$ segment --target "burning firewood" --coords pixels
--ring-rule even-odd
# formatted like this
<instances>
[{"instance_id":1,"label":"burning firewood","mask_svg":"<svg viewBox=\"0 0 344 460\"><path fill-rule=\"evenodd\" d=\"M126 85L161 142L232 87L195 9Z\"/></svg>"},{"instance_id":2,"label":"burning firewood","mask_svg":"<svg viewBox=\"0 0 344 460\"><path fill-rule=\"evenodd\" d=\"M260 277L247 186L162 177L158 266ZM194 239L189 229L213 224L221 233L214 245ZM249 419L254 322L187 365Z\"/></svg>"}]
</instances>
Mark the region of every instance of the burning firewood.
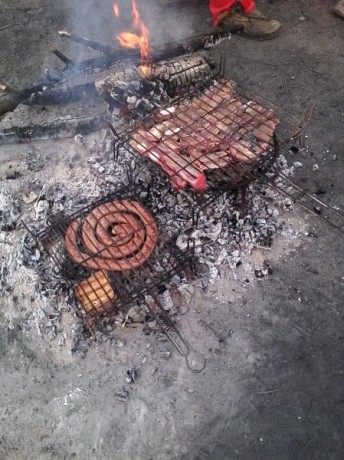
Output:
<instances>
[{"instance_id":1,"label":"burning firewood","mask_svg":"<svg viewBox=\"0 0 344 460\"><path fill-rule=\"evenodd\" d=\"M157 64L146 65L141 65L137 68L141 77L150 80L159 80L164 81L168 90L171 90L177 88L181 88L189 84L192 84L202 80L210 75L212 69L212 65L208 59L201 55L188 55L176 59L158 62Z\"/></svg>"},{"instance_id":2,"label":"burning firewood","mask_svg":"<svg viewBox=\"0 0 344 460\"><path fill-rule=\"evenodd\" d=\"M103 56L87 59L80 62L76 62L69 58L59 51L55 49L54 54L66 64L66 68L54 79L45 78L42 82L27 88L19 89L9 92L5 89L8 85L0 83L0 89L4 94L0 96L0 117L6 113L12 111L20 104L26 101L39 93L45 92L66 81L71 81L81 73L86 71L90 73L96 70L103 69L109 69L113 65L129 58L133 64L139 64L140 60L140 55L137 50L128 48L116 49L82 37L80 37L65 31L60 31L60 36L76 41L101 52ZM231 34L227 32L216 32L214 33L201 35L196 37L187 38L182 41L167 44L159 49L152 47L152 62L157 62L168 59L188 53L192 53L204 49L209 49L216 45L221 41L230 38Z\"/></svg>"}]
</instances>

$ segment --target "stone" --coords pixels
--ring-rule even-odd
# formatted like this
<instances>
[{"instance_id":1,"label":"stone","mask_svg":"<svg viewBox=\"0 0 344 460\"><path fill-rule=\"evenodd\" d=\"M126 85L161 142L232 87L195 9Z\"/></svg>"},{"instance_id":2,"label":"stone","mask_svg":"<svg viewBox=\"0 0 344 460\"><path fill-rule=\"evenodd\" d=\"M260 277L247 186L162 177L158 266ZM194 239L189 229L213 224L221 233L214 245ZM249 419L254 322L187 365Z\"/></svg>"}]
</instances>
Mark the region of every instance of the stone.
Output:
<instances>
[{"instance_id":1,"label":"stone","mask_svg":"<svg viewBox=\"0 0 344 460\"><path fill-rule=\"evenodd\" d=\"M123 388L116 391L115 394L115 399L119 400L120 401L127 402L129 399L129 391L127 390L123 387Z\"/></svg>"},{"instance_id":2,"label":"stone","mask_svg":"<svg viewBox=\"0 0 344 460\"><path fill-rule=\"evenodd\" d=\"M258 279L263 279L264 277L263 271L259 269L255 269L257 270L254 270L255 277Z\"/></svg>"},{"instance_id":3,"label":"stone","mask_svg":"<svg viewBox=\"0 0 344 460\"><path fill-rule=\"evenodd\" d=\"M166 360L168 360L171 356L171 352L167 350L160 350L159 353L160 356Z\"/></svg>"},{"instance_id":4,"label":"stone","mask_svg":"<svg viewBox=\"0 0 344 460\"><path fill-rule=\"evenodd\" d=\"M31 204L37 200L38 196L35 192L31 191L30 192L24 193L22 196L23 202L26 204Z\"/></svg>"},{"instance_id":5,"label":"stone","mask_svg":"<svg viewBox=\"0 0 344 460\"><path fill-rule=\"evenodd\" d=\"M145 319L145 315L141 307L139 306L133 306L129 308L127 315L134 323L144 323Z\"/></svg>"},{"instance_id":6,"label":"stone","mask_svg":"<svg viewBox=\"0 0 344 460\"><path fill-rule=\"evenodd\" d=\"M166 311L170 311L173 308L174 304L170 293L169 290L165 290L160 296L160 300L163 307Z\"/></svg>"}]
</instances>

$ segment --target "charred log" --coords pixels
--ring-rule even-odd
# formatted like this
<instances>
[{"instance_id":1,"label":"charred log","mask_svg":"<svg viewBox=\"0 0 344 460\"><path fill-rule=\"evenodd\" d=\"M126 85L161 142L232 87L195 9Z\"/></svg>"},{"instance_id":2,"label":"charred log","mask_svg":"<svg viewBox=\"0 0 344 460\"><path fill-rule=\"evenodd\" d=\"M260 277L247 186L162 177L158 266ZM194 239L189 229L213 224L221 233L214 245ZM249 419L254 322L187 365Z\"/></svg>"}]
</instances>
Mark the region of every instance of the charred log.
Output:
<instances>
[{"instance_id":1,"label":"charred log","mask_svg":"<svg viewBox=\"0 0 344 460\"><path fill-rule=\"evenodd\" d=\"M150 80L159 80L164 81L167 91L173 91L177 88L182 88L201 81L210 76L213 66L212 62L201 55L189 55L183 57L171 60L158 62L157 64L139 66L138 70L141 77Z\"/></svg>"},{"instance_id":2,"label":"charred log","mask_svg":"<svg viewBox=\"0 0 344 460\"><path fill-rule=\"evenodd\" d=\"M149 65L142 65L138 67L133 67L123 72L116 72L108 76L104 79L100 79L96 81L95 85L99 93L108 104L109 112L117 119L128 114L133 118L144 116L165 104L178 93L183 93L199 82L204 81L212 76L212 64L202 55L194 55L194 54L171 60L164 61Z\"/></svg>"},{"instance_id":3,"label":"charred log","mask_svg":"<svg viewBox=\"0 0 344 460\"><path fill-rule=\"evenodd\" d=\"M75 66L75 62L67 57L65 54L58 50L54 50L53 52L66 66L66 68L71 68L71 67Z\"/></svg>"},{"instance_id":4,"label":"charred log","mask_svg":"<svg viewBox=\"0 0 344 460\"><path fill-rule=\"evenodd\" d=\"M74 118L69 117L59 118L45 124L34 124L10 128L0 131L0 145L22 142L29 142L35 140L41 140L65 138L71 138L78 134L86 135L104 128L108 128L107 114L104 113L82 117Z\"/></svg>"},{"instance_id":5,"label":"charred log","mask_svg":"<svg viewBox=\"0 0 344 460\"><path fill-rule=\"evenodd\" d=\"M85 83L73 85L69 84L64 85L60 87L55 88L49 91L42 92L35 95L26 102L27 105L61 105L68 104L79 101L85 99L89 102L90 99L95 99L100 98L95 88L94 83Z\"/></svg>"},{"instance_id":6,"label":"charred log","mask_svg":"<svg viewBox=\"0 0 344 460\"><path fill-rule=\"evenodd\" d=\"M4 115L5 113L13 111L18 105L28 99L34 94L43 91L45 88L45 83L42 83L29 88L24 88L23 90L19 90L11 88L4 84L0 84L0 89L3 92L0 97L0 116Z\"/></svg>"}]
</instances>

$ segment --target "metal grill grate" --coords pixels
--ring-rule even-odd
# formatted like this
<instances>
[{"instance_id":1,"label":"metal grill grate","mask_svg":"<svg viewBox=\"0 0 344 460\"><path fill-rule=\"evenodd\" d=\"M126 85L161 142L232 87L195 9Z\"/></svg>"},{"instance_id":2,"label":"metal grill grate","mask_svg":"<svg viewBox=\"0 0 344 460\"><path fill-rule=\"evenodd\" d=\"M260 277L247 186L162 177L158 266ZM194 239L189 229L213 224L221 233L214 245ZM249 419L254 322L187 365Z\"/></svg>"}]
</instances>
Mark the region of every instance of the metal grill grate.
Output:
<instances>
[{"instance_id":1,"label":"metal grill grate","mask_svg":"<svg viewBox=\"0 0 344 460\"><path fill-rule=\"evenodd\" d=\"M280 125L279 121L273 110L239 94L231 82L222 77L212 78L189 91L189 95L176 99L173 104L158 110L151 115L135 121L133 128L128 131L128 125L112 127L117 140L117 148L124 147L129 151L146 157L168 175L174 188L191 190L197 192L221 192L242 187L264 175L271 167L279 151L277 137L284 143L291 131Z\"/></svg>"},{"instance_id":2,"label":"metal grill grate","mask_svg":"<svg viewBox=\"0 0 344 460\"><path fill-rule=\"evenodd\" d=\"M175 189L192 192L191 204L199 209L207 206L224 192L237 189L241 189L242 209L245 204L245 189L248 184L259 179L264 179L273 188L333 227L344 233L344 215L338 210L320 200L299 187L281 172L275 164L281 146L300 136L311 115L312 107L307 108L304 121L298 122L289 116L283 116L283 123L277 116L277 109L265 103L258 102L256 98L250 98L239 93L234 84L222 76L223 61L217 75L211 74L201 83L181 89L182 94L167 106L157 109L150 115L130 121L130 129L126 123L111 127L117 141L117 156L122 146L132 153L144 156L166 173ZM194 223L196 225L197 211L193 207ZM282 184L275 183L276 178L282 179Z\"/></svg>"},{"instance_id":3,"label":"metal grill grate","mask_svg":"<svg viewBox=\"0 0 344 460\"><path fill-rule=\"evenodd\" d=\"M153 216L137 198L139 192L125 188L98 201L70 216L56 221L52 225L35 235L38 240L63 274L74 285L76 297L88 315L93 316L109 311L116 311L142 299L145 294L158 291L163 284L169 282L175 274L192 270L193 266L193 251L191 247L186 253L180 251L173 242L165 237L164 228L160 229Z\"/></svg>"},{"instance_id":4,"label":"metal grill grate","mask_svg":"<svg viewBox=\"0 0 344 460\"><path fill-rule=\"evenodd\" d=\"M165 236L164 228L160 228L152 213L148 210L149 202L143 204L138 199L140 192L137 188L127 187L109 195L67 217L57 219L48 227L33 235L43 247L74 291L75 297L89 318L95 318L105 314L109 317L121 310L125 310L137 302L144 311L154 318L179 352L185 358L188 368L194 372L201 372L206 364L203 355L193 349L182 333L176 326L159 300L159 290L177 274L191 276L194 269L194 252L191 246L184 252L180 251L173 241ZM147 296L153 299L154 305L147 301Z\"/></svg>"}]
</instances>

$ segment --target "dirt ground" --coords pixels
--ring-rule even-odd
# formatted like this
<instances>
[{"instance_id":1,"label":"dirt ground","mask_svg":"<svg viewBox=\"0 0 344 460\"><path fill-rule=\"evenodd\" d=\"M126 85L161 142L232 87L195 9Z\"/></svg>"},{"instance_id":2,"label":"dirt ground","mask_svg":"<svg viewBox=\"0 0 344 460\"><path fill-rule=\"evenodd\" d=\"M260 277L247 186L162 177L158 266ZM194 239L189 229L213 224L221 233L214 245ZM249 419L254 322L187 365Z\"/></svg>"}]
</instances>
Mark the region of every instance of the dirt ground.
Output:
<instances>
[{"instance_id":1,"label":"dirt ground","mask_svg":"<svg viewBox=\"0 0 344 460\"><path fill-rule=\"evenodd\" d=\"M48 460L52 459L185 460L295 460L344 459L344 381L343 348L344 240L341 234L302 211L296 211L289 222L291 229L301 229L297 239L278 240L269 257L273 270L272 275L258 282L242 283L226 270L220 281L205 292L197 292L182 323L184 334L207 357L207 368L200 374L192 374L170 344L142 334L140 329L118 329L115 343L94 344L85 356L71 355L67 349L44 339L34 332L26 335L20 325L34 307L24 292L18 302L5 297L0 317L0 460ZM257 0L258 6L283 23L281 36L270 42L253 42L236 36L220 46L219 52L226 55L227 75L248 91L268 100L299 118L311 102L315 102L315 110L307 131L309 150L291 155L291 160L304 163L293 179L314 194L321 187L327 192L322 198L335 206L344 207L344 138L343 134L344 112L343 68L344 64L344 21L330 14L331 0ZM37 82L45 67L58 65L51 51L57 47L74 57L80 50L60 41L55 31L64 27L111 45L117 26L111 16L111 1L93 0L54 2L50 0L0 0L0 80L19 87ZM142 7L154 40L159 41L211 29L206 3L161 7L150 1ZM29 149L43 152L48 148L45 142L36 145L0 146L2 170L11 162L25 157ZM133 384L126 383L126 370L140 366L139 379ZM123 386L129 391L129 401L120 401L114 396ZM49 145L46 155L58 156L60 152L57 142ZM313 172L313 164L321 168ZM256 253L257 259L267 255Z\"/></svg>"}]
</instances>

